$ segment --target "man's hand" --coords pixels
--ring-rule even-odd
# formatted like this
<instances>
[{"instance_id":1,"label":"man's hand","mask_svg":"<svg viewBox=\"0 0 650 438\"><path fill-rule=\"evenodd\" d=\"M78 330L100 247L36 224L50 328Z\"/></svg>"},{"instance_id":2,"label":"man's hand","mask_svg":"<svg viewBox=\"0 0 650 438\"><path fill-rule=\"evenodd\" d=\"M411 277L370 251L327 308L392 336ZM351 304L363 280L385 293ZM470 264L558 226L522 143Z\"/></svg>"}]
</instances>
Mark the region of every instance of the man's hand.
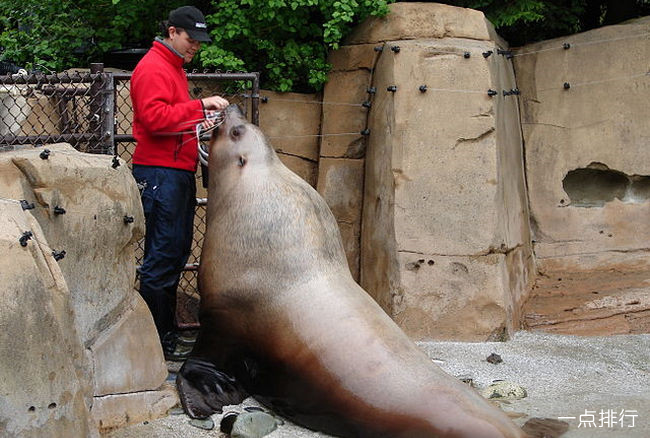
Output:
<instances>
[{"instance_id":1,"label":"man's hand","mask_svg":"<svg viewBox=\"0 0 650 438\"><path fill-rule=\"evenodd\" d=\"M208 130L215 125L215 120L211 115L215 112L211 110L206 110L205 113L205 118L201 123L201 129L205 131Z\"/></svg>"},{"instance_id":2,"label":"man's hand","mask_svg":"<svg viewBox=\"0 0 650 438\"><path fill-rule=\"evenodd\" d=\"M205 119L201 123L201 129L205 131L213 127L220 125L224 120L224 111L206 110L204 112Z\"/></svg>"},{"instance_id":3,"label":"man's hand","mask_svg":"<svg viewBox=\"0 0 650 438\"><path fill-rule=\"evenodd\" d=\"M219 96L216 95L201 99L204 107L207 110L213 110L220 111L226 108L229 104L228 100Z\"/></svg>"}]
</instances>

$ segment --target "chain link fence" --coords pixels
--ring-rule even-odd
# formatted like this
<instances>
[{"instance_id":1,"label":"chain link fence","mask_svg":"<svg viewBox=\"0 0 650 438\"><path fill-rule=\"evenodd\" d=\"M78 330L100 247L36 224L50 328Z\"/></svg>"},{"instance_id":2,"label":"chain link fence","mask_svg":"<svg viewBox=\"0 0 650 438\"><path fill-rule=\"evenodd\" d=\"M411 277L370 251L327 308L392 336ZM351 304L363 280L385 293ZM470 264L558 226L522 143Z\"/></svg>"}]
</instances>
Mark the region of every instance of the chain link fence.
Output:
<instances>
[{"instance_id":1,"label":"chain link fence","mask_svg":"<svg viewBox=\"0 0 650 438\"><path fill-rule=\"evenodd\" d=\"M0 144L1 150L11 150L22 145L30 144L37 145L60 142L68 142L80 151L95 153L111 153L112 144L111 137L113 122L113 81L110 75L98 71L85 73L61 73L49 75L36 74L0 76Z\"/></svg>"},{"instance_id":2,"label":"chain link fence","mask_svg":"<svg viewBox=\"0 0 650 438\"><path fill-rule=\"evenodd\" d=\"M0 151L12 150L29 145L35 146L66 141L81 152L112 154L120 157L130 166L135 143L131 134L132 110L129 92L130 73L120 72L105 72L101 64L93 64L89 72L67 72L48 75L38 74L0 76ZM193 71L187 73L191 98L200 98L220 94L243 109L252 123L259 124L259 73L214 73ZM177 321L180 328L189 329L198 327L198 315L199 297L197 286L198 267L205 230L207 191L203 184L202 171L200 165L197 174L197 207L194 225L194 235L191 255L181 277L178 290ZM142 239L135 248L137 267L142 263L144 244ZM207 134L200 141L206 141L210 138Z\"/></svg>"}]
</instances>

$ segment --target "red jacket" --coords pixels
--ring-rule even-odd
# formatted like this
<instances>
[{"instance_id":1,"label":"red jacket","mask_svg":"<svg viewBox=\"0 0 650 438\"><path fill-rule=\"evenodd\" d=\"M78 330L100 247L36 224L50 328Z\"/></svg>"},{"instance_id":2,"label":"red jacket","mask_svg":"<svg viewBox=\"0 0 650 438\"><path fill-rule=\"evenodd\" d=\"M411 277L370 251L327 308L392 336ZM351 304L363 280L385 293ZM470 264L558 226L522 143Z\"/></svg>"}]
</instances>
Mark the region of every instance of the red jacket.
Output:
<instances>
[{"instance_id":1,"label":"red jacket","mask_svg":"<svg viewBox=\"0 0 650 438\"><path fill-rule=\"evenodd\" d=\"M199 99L190 100L187 77L183 69L184 60L160 42L155 41L152 47L137 65L131 77L130 92L133 108L133 135L137 142L132 161L135 164L166 167L196 171L198 154L195 127L203 118L203 105Z\"/></svg>"}]
</instances>

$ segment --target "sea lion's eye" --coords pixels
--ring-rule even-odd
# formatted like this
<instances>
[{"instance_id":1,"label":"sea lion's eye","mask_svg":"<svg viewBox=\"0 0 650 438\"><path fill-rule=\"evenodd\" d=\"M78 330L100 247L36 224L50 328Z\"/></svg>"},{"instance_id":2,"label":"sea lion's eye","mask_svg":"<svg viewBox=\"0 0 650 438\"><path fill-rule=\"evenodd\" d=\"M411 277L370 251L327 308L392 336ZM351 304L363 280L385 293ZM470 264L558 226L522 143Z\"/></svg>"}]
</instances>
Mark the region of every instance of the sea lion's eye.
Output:
<instances>
[{"instance_id":1,"label":"sea lion's eye","mask_svg":"<svg viewBox=\"0 0 650 438\"><path fill-rule=\"evenodd\" d=\"M243 135L246 129L244 125L239 125L234 127L230 129L230 134L233 139L236 139Z\"/></svg>"},{"instance_id":2,"label":"sea lion's eye","mask_svg":"<svg viewBox=\"0 0 650 438\"><path fill-rule=\"evenodd\" d=\"M246 158L242 156L239 157L238 165L241 167L243 167L246 163Z\"/></svg>"}]
</instances>

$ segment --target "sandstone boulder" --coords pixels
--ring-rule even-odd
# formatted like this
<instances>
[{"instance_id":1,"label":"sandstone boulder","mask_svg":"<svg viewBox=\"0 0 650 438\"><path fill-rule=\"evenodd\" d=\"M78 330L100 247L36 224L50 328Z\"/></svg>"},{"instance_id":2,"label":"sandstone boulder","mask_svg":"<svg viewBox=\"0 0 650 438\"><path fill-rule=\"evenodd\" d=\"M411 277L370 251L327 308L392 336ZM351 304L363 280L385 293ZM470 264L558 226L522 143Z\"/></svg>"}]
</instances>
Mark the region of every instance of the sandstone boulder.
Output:
<instances>
[{"instance_id":1,"label":"sandstone boulder","mask_svg":"<svg viewBox=\"0 0 650 438\"><path fill-rule=\"evenodd\" d=\"M24 211L20 204L3 196L0 200L0 252L0 283L2 287L0 314L2 337L0 344L0 428L2 436L43 437L97 436L89 415L91 388L88 370L89 366L74 319L73 303L62 272L38 223L29 211ZM31 238L19 241L24 232L31 232Z\"/></svg>"},{"instance_id":2,"label":"sandstone boulder","mask_svg":"<svg viewBox=\"0 0 650 438\"><path fill-rule=\"evenodd\" d=\"M478 40L493 40L498 38L495 34L492 24L486 20L482 12L475 10L434 3L402 2L389 5L390 13L384 17L374 17L366 20L353 31L346 41L346 45L402 40L436 38L460 38Z\"/></svg>"},{"instance_id":3,"label":"sandstone boulder","mask_svg":"<svg viewBox=\"0 0 650 438\"><path fill-rule=\"evenodd\" d=\"M13 361L2 368L6 373L25 373L25 380L63 382L51 385L50 391L58 392L60 385L68 385L58 401L55 396L45 405L48 421L53 421L52 434L37 414L40 405L32 404L34 408L16 412L15 422L35 421L34 435L43 436L90 436L96 429L77 433L64 432L70 427L80 428L87 420L93 397L122 396L157 390L165 381L167 371L153 321L142 299L133 288L135 276L134 244L144 233L144 219L138 191L129 169L125 165L113 166L112 157L80 153L67 144L47 145L49 154L42 154L46 148L21 147L0 154L0 198L30 220L30 228L21 223L19 232L6 224L17 224L16 219L6 220L2 231L12 236L12 251L38 245L42 253L36 268L44 272L22 274L28 263L7 251L0 260L7 266L1 273L11 276L2 284L11 284L16 293L4 296L4 307L16 310L16 296L27 299L19 305L24 327L14 324L5 333L7 337L5 356ZM19 241L22 231L31 231L36 237L23 248ZM105 410L91 413L95 423L108 422L102 415L113 416ZM41 297L45 308L29 297L36 294ZM78 393L86 404L77 406ZM38 395L50 387L44 383L44 389L33 392ZM18 381L9 394L19 391ZM55 277L57 282L36 279ZM50 303L55 302L54 310L48 311ZM66 363L58 355L69 356Z\"/></svg>"},{"instance_id":4,"label":"sandstone boulder","mask_svg":"<svg viewBox=\"0 0 650 438\"><path fill-rule=\"evenodd\" d=\"M517 327L517 309L526 297L532 270L517 100L500 92L516 88L512 68L503 56L483 57L481 53L498 48L496 41L444 38L387 42L378 63L373 83L378 91L369 117L370 137L367 154L362 228L361 283L411 337L417 339L454 339L481 340L501 337ZM499 89L499 94L490 98L488 89ZM392 46L400 46L400 51L390 51Z\"/></svg>"},{"instance_id":5,"label":"sandstone boulder","mask_svg":"<svg viewBox=\"0 0 650 438\"><path fill-rule=\"evenodd\" d=\"M67 144L47 146L51 153L48 159L39 158L40 149L25 149L0 156L0 167L7 183L3 189L4 196L16 199L24 199L36 206L33 211L51 247L58 250L65 250L66 254L60 265L72 296L78 325L84 344L89 345L129 307L134 293L132 289L135 272L132 244L144 234L144 218L138 192L128 168L123 165L114 169L110 156L79 153ZM65 214L56 214L55 207L64 208ZM125 217L131 218L133 222L125 222Z\"/></svg>"}]
</instances>

